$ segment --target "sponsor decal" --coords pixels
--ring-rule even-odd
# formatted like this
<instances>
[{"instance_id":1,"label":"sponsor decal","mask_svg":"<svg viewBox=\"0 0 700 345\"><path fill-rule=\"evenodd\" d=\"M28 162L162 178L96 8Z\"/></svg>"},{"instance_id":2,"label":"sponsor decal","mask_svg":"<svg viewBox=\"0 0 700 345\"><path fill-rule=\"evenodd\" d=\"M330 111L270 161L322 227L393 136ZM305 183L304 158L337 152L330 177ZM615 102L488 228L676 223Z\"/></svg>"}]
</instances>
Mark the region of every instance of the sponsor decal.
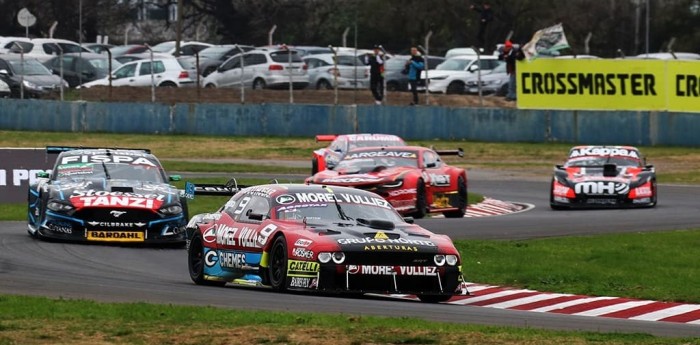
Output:
<instances>
[{"instance_id":1,"label":"sponsor decal","mask_svg":"<svg viewBox=\"0 0 700 345\"><path fill-rule=\"evenodd\" d=\"M431 183L431 185L436 186L450 186L450 176L448 175L430 173L429 175Z\"/></svg>"},{"instance_id":2,"label":"sponsor decal","mask_svg":"<svg viewBox=\"0 0 700 345\"><path fill-rule=\"evenodd\" d=\"M608 195L627 194L629 191L629 185L624 183L616 182L608 182L600 181L596 182L592 181L590 182L582 182L575 184L574 189L576 194L601 195Z\"/></svg>"},{"instance_id":3,"label":"sponsor decal","mask_svg":"<svg viewBox=\"0 0 700 345\"><path fill-rule=\"evenodd\" d=\"M143 227L147 224L146 223L140 222L107 222L91 221L86 222L91 226L96 227L121 227L125 228L138 227Z\"/></svg>"},{"instance_id":4,"label":"sponsor decal","mask_svg":"<svg viewBox=\"0 0 700 345\"><path fill-rule=\"evenodd\" d=\"M203 241L207 243L214 243L217 241L216 226L212 226L204 231L202 235Z\"/></svg>"},{"instance_id":5,"label":"sponsor decal","mask_svg":"<svg viewBox=\"0 0 700 345\"><path fill-rule=\"evenodd\" d=\"M313 251L302 248L294 248L292 251L292 256L296 257L309 259L313 259L314 255Z\"/></svg>"},{"instance_id":6,"label":"sponsor decal","mask_svg":"<svg viewBox=\"0 0 700 345\"><path fill-rule=\"evenodd\" d=\"M291 277L290 283L289 286L293 288L315 288L317 285L317 280L316 278L306 277Z\"/></svg>"},{"instance_id":7,"label":"sponsor decal","mask_svg":"<svg viewBox=\"0 0 700 345\"><path fill-rule=\"evenodd\" d=\"M110 215L111 215L116 218L120 217L122 215L128 213L125 211L112 210L111 212L110 210Z\"/></svg>"},{"instance_id":8,"label":"sponsor decal","mask_svg":"<svg viewBox=\"0 0 700 345\"><path fill-rule=\"evenodd\" d=\"M319 263L316 262L306 261L288 260L288 272L292 272L315 273L319 271Z\"/></svg>"},{"instance_id":9,"label":"sponsor decal","mask_svg":"<svg viewBox=\"0 0 700 345\"><path fill-rule=\"evenodd\" d=\"M144 165L148 165L153 167L157 167L157 164L142 156L129 156L122 152L119 154L95 154L73 155L63 156L61 159L60 165L64 165L74 163L125 163L137 165L137 164Z\"/></svg>"},{"instance_id":10,"label":"sponsor decal","mask_svg":"<svg viewBox=\"0 0 700 345\"><path fill-rule=\"evenodd\" d=\"M416 159L418 155L414 152L408 151L391 151L384 150L380 151L358 152L350 154L345 157L346 160L362 158L390 157Z\"/></svg>"},{"instance_id":11,"label":"sponsor decal","mask_svg":"<svg viewBox=\"0 0 700 345\"><path fill-rule=\"evenodd\" d=\"M213 267L218 261L218 255L216 251L205 248L205 253L204 257L205 261L205 265L208 267Z\"/></svg>"},{"instance_id":12,"label":"sponsor decal","mask_svg":"<svg viewBox=\"0 0 700 345\"><path fill-rule=\"evenodd\" d=\"M643 186L645 187L639 187L635 189L636 195L638 197L650 197L653 195L652 192L651 188L647 186Z\"/></svg>"},{"instance_id":13,"label":"sponsor decal","mask_svg":"<svg viewBox=\"0 0 700 345\"><path fill-rule=\"evenodd\" d=\"M87 233L87 240L96 241L108 241L131 242L141 242L145 240L144 232L120 232L100 231L96 231L88 230Z\"/></svg>"},{"instance_id":14,"label":"sponsor decal","mask_svg":"<svg viewBox=\"0 0 700 345\"><path fill-rule=\"evenodd\" d=\"M330 183L361 183L365 182L370 183L374 183L379 182L383 180L382 178L364 177L334 177L332 178L327 178L322 180L321 182Z\"/></svg>"},{"instance_id":15,"label":"sponsor decal","mask_svg":"<svg viewBox=\"0 0 700 345\"><path fill-rule=\"evenodd\" d=\"M207 230L204 235L206 239L207 231L213 230L215 234L216 242L219 245L237 246L236 235L239 229L230 227L224 224L217 224Z\"/></svg>"},{"instance_id":16,"label":"sponsor decal","mask_svg":"<svg viewBox=\"0 0 700 345\"><path fill-rule=\"evenodd\" d=\"M620 148L594 147L584 147L586 148L575 149L570 152L570 158L574 158L584 156L621 156L639 159L639 155L637 151Z\"/></svg>"},{"instance_id":17,"label":"sponsor decal","mask_svg":"<svg viewBox=\"0 0 700 345\"><path fill-rule=\"evenodd\" d=\"M555 184L553 190L553 195L555 196L559 196L566 197L568 192L570 189L569 187L563 186L559 184Z\"/></svg>"},{"instance_id":18,"label":"sponsor decal","mask_svg":"<svg viewBox=\"0 0 700 345\"><path fill-rule=\"evenodd\" d=\"M57 177L66 177L78 175L89 175L93 173L93 164L64 164L66 165L61 165L57 167Z\"/></svg>"},{"instance_id":19,"label":"sponsor decal","mask_svg":"<svg viewBox=\"0 0 700 345\"><path fill-rule=\"evenodd\" d=\"M306 239L302 239L300 238L299 240L298 238L294 244L295 246L305 248L309 246L313 243L313 241Z\"/></svg>"},{"instance_id":20,"label":"sponsor decal","mask_svg":"<svg viewBox=\"0 0 700 345\"><path fill-rule=\"evenodd\" d=\"M388 192L388 193L390 197L394 197L402 195L406 195L415 194L417 193L416 188L412 188L408 189L404 189L392 190Z\"/></svg>"},{"instance_id":21,"label":"sponsor decal","mask_svg":"<svg viewBox=\"0 0 700 345\"><path fill-rule=\"evenodd\" d=\"M50 231L67 234L72 234L72 227L70 224L64 223L56 223L50 222L46 224L46 226Z\"/></svg>"},{"instance_id":22,"label":"sponsor decal","mask_svg":"<svg viewBox=\"0 0 700 345\"><path fill-rule=\"evenodd\" d=\"M383 239L371 238L368 237L364 238L342 238L337 240L337 243L341 245L351 245L358 244L362 245L369 244L381 244L402 245L423 246L432 247L436 247L436 244L431 241L423 240L416 240L403 238L391 239Z\"/></svg>"},{"instance_id":23,"label":"sponsor decal","mask_svg":"<svg viewBox=\"0 0 700 345\"><path fill-rule=\"evenodd\" d=\"M345 137L347 137L348 141L378 141L395 142L399 141L398 137L392 135L372 134L349 134Z\"/></svg>"},{"instance_id":24,"label":"sponsor decal","mask_svg":"<svg viewBox=\"0 0 700 345\"><path fill-rule=\"evenodd\" d=\"M381 239L385 240L390 238L384 233L385 232L380 231L375 234L374 239Z\"/></svg>"},{"instance_id":25,"label":"sponsor decal","mask_svg":"<svg viewBox=\"0 0 700 345\"><path fill-rule=\"evenodd\" d=\"M195 197L196 190L196 186L194 183L187 181L185 185L185 187L183 195L186 199L193 200Z\"/></svg>"},{"instance_id":26,"label":"sponsor decal","mask_svg":"<svg viewBox=\"0 0 700 345\"><path fill-rule=\"evenodd\" d=\"M247 195L252 195L264 197L268 197L275 192L276 192L276 190L268 187L255 186L253 187L249 187L246 191Z\"/></svg>"},{"instance_id":27,"label":"sponsor decal","mask_svg":"<svg viewBox=\"0 0 700 345\"><path fill-rule=\"evenodd\" d=\"M443 194L440 195L436 194L434 198L433 204L435 208L446 208L451 206L449 202L449 197Z\"/></svg>"},{"instance_id":28,"label":"sponsor decal","mask_svg":"<svg viewBox=\"0 0 700 345\"><path fill-rule=\"evenodd\" d=\"M359 195L342 193L337 195L330 193L296 193L296 199L301 203L332 203L336 202L345 203L350 203L374 206L386 208L391 208L390 204L385 199L363 195Z\"/></svg>"},{"instance_id":29,"label":"sponsor decal","mask_svg":"<svg viewBox=\"0 0 700 345\"><path fill-rule=\"evenodd\" d=\"M69 198L74 206L79 209L85 207L118 207L144 209L159 209L163 202L160 200L137 197L121 196L97 196L77 197L73 196Z\"/></svg>"},{"instance_id":30,"label":"sponsor decal","mask_svg":"<svg viewBox=\"0 0 700 345\"><path fill-rule=\"evenodd\" d=\"M293 196L288 194L284 194L284 195L277 196L276 201L278 204L285 205L290 204L296 202L296 198Z\"/></svg>"},{"instance_id":31,"label":"sponsor decal","mask_svg":"<svg viewBox=\"0 0 700 345\"><path fill-rule=\"evenodd\" d=\"M349 274L354 275L358 274L363 275L390 275L413 276L438 276L438 269L434 266L388 266L366 265L348 265L347 268Z\"/></svg>"},{"instance_id":32,"label":"sponsor decal","mask_svg":"<svg viewBox=\"0 0 700 345\"><path fill-rule=\"evenodd\" d=\"M246 264L246 258L245 253L240 252L220 251L218 257L219 255L219 262L221 267L226 268L233 268L238 269L243 268Z\"/></svg>"}]
</instances>

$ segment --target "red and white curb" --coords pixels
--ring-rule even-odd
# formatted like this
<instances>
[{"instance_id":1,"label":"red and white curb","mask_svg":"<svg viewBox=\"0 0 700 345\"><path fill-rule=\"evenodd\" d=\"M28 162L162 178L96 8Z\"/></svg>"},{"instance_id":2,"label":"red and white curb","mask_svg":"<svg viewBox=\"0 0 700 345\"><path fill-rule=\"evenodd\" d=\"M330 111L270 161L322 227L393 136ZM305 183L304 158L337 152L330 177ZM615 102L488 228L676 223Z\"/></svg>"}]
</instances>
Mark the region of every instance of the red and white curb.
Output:
<instances>
[{"instance_id":1,"label":"red and white curb","mask_svg":"<svg viewBox=\"0 0 700 345\"><path fill-rule=\"evenodd\" d=\"M465 217L482 217L503 215L521 212L528 210L534 207L534 206L527 204L508 202L485 197L483 201L477 204L469 205L466 212Z\"/></svg>"},{"instance_id":2,"label":"red and white curb","mask_svg":"<svg viewBox=\"0 0 700 345\"><path fill-rule=\"evenodd\" d=\"M582 316L605 317L635 320L671 322L700 325L700 305L669 302L662 302L614 297L596 297L557 293L545 293L532 290L468 283L469 296L455 296L445 304L477 306L492 308L536 312L542 312ZM417 300L417 297L410 295L388 295L389 297L402 299Z\"/></svg>"}]
</instances>

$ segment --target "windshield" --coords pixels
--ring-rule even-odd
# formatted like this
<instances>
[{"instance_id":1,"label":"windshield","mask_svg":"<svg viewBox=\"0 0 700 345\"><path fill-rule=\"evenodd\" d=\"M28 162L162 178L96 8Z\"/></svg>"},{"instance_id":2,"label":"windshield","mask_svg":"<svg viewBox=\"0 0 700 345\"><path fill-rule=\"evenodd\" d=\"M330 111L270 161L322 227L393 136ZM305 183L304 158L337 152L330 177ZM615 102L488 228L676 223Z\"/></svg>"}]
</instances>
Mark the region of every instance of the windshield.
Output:
<instances>
[{"instance_id":1,"label":"windshield","mask_svg":"<svg viewBox=\"0 0 700 345\"><path fill-rule=\"evenodd\" d=\"M337 58L337 64L341 66L364 66L364 64L359 57L352 56L346 55L338 55Z\"/></svg>"},{"instance_id":2,"label":"windshield","mask_svg":"<svg viewBox=\"0 0 700 345\"><path fill-rule=\"evenodd\" d=\"M462 71L466 69L466 67L474 60L464 59L448 59L436 67L436 70L443 70Z\"/></svg>"},{"instance_id":3,"label":"windshield","mask_svg":"<svg viewBox=\"0 0 700 345\"><path fill-rule=\"evenodd\" d=\"M335 194L330 194L330 199L312 203L300 203L278 206L274 211L276 215L277 219L288 220L301 220L306 219L307 221L320 220L333 222L337 222L347 220L344 216L354 220L361 219L369 220L374 219L379 219L399 223L403 223L403 219L390 205L387 201L382 198L362 195L339 193L334 197L338 202L337 206L332 197ZM340 210L342 210L342 216Z\"/></svg>"},{"instance_id":4,"label":"windshield","mask_svg":"<svg viewBox=\"0 0 700 345\"><path fill-rule=\"evenodd\" d=\"M151 48L153 52L164 53L166 53L174 49L176 44L175 42L163 42Z\"/></svg>"},{"instance_id":5,"label":"windshield","mask_svg":"<svg viewBox=\"0 0 700 345\"><path fill-rule=\"evenodd\" d=\"M627 157L613 156L590 156L586 157L580 157L568 160L564 167L601 167L606 164L614 164L620 166L626 166L637 167L641 166L641 161Z\"/></svg>"},{"instance_id":6,"label":"windshield","mask_svg":"<svg viewBox=\"0 0 700 345\"><path fill-rule=\"evenodd\" d=\"M230 47L208 47L210 48L206 48L199 52L199 54L200 58L204 58L217 59L228 52L233 48Z\"/></svg>"},{"instance_id":7,"label":"windshield","mask_svg":"<svg viewBox=\"0 0 700 345\"><path fill-rule=\"evenodd\" d=\"M56 180L65 181L73 181L87 179L102 178L117 179L136 180L144 182L164 183L162 171L158 167L142 164L114 163L110 162L108 163L74 163L58 165L55 172Z\"/></svg>"},{"instance_id":8,"label":"windshield","mask_svg":"<svg viewBox=\"0 0 700 345\"><path fill-rule=\"evenodd\" d=\"M104 58L97 58L95 59L89 59L88 61L92 66L101 71L107 71L109 68L108 59ZM112 59L112 70L113 70L122 65L119 61Z\"/></svg>"},{"instance_id":9,"label":"windshield","mask_svg":"<svg viewBox=\"0 0 700 345\"><path fill-rule=\"evenodd\" d=\"M279 52L274 52L270 53L270 56L273 61L276 62L280 63L289 62L289 51L277 51ZM296 51L291 51L292 54L291 59L292 62L303 62L300 56L298 55Z\"/></svg>"},{"instance_id":10,"label":"windshield","mask_svg":"<svg viewBox=\"0 0 700 345\"><path fill-rule=\"evenodd\" d=\"M18 75L23 75L27 76L34 75L53 75L46 67L36 60L24 60L24 65L22 65L21 60L8 60L14 73Z\"/></svg>"}]
</instances>

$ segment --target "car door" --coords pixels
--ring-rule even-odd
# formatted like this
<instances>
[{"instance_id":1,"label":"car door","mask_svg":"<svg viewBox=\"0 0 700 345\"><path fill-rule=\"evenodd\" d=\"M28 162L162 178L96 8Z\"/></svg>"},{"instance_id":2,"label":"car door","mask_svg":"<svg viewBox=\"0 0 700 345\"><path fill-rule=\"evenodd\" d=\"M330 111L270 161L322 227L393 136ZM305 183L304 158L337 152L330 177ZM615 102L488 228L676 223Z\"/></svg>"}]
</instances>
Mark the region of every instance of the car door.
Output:
<instances>
[{"instance_id":1,"label":"car door","mask_svg":"<svg viewBox=\"0 0 700 345\"><path fill-rule=\"evenodd\" d=\"M135 86L136 70L138 63L136 62L133 63L125 64L115 71L113 75L112 86Z\"/></svg>"},{"instance_id":2,"label":"car door","mask_svg":"<svg viewBox=\"0 0 700 345\"><path fill-rule=\"evenodd\" d=\"M252 86L254 79L262 74L266 72L267 66L267 59L264 54L256 53L250 53L245 56L244 63L245 63L243 75L243 79L247 87L248 86Z\"/></svg>"},{"instance_id":3,"label":"car door","mask_svg":"<svg viewBox=\"0 0 700 345\"><path fill-rule=\"evenodd\" d=\"M240 86L242 76L242 72L240 67L241 59L241 55L235 56L223 64L219 69L219 76L217 80L218 87L225 87Z\"/></svg>"},{"instance_id":4,"label":"car door","mask_svg":"<svg viewBox=\"0 0 700 345\"><path fill-rule=\"evenodd\" d=\"M162 60L154 60L153 63L144 60L139 63L138 72L134 86L151 86L153 82L157 86L163 82L165 78L164 74L165 70Z\"/></svg>"}]
</instances>

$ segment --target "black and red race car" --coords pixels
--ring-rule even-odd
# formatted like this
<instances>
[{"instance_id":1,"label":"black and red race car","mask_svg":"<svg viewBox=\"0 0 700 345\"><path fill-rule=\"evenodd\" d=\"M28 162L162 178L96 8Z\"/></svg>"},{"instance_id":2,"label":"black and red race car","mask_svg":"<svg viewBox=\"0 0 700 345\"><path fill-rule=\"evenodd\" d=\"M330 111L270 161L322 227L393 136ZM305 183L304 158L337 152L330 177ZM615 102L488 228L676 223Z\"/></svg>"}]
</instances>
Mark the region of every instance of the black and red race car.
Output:
<instances>
[{"instance_id":1,"label":"black and red race car","mask_svg":"<svg viewBox=\"0 0 700 345\"><path fill-rule=\"evenodd\" d=\"M248 187L241 189L231 186L197 185L195 195L209 194L236 193L217 212L195 215L187 225L188 241L188 266L191 279L197 284L222 286L228 283L247 286L268 287L278 291L297 290L337 293L383 293L416 294L423 302L443 302L454 296L468 294L462 275L460 255L449 237L432 233L418 225L406 222L384 199L373 193L351 188L296 184L270 184Z\"/></svg>"},{"instance_id":2,"label":"black and red race car","mask_svg":"<svg viewBox=\"0 0 700 345\"><path fill-rule=\"evenodd\" d=\"M428 213L441 212L447 217L463 217L467 206L467 175L465 169L448 165L440 159L440 155L463 155L462 149L437 151L429 148L414 146L402 146L400 147L369 147L350 150L334 169L322 171L306 179L306 183L326 185L347 186L371 191L383 197L402 214L422 218Z\"/></svg>"},{"instance_id":3,"label":"black and red race car","mask_svg":"<svg viewBox=\"0 0 700 345\"><path fill-rule=\"evenodd\" d=\"M374 134L365 133L361 134L331 135L316 135L316 142L331 142L328 147L314 150L312 160L312 176L320 171L327 169L332 169L345 155L349 150L360 147L381 146L403 146L407 145L402 138L395 135L385 134Z\"/></svg>"},{"instance_id":4,"label":"black and red race car","mask_svg":"<svg viewBox=\"0 0 700 345\"><path fill-rule=\"evenodd\" d=\"M550 192L550 204L552 209L557 209L581 207L654 207L657 202L657 185L654 165L648 165L637 148L630 146L577 146L570 149L569 156L564 165L555 166Z\"/></svg>"}]
</instances>

